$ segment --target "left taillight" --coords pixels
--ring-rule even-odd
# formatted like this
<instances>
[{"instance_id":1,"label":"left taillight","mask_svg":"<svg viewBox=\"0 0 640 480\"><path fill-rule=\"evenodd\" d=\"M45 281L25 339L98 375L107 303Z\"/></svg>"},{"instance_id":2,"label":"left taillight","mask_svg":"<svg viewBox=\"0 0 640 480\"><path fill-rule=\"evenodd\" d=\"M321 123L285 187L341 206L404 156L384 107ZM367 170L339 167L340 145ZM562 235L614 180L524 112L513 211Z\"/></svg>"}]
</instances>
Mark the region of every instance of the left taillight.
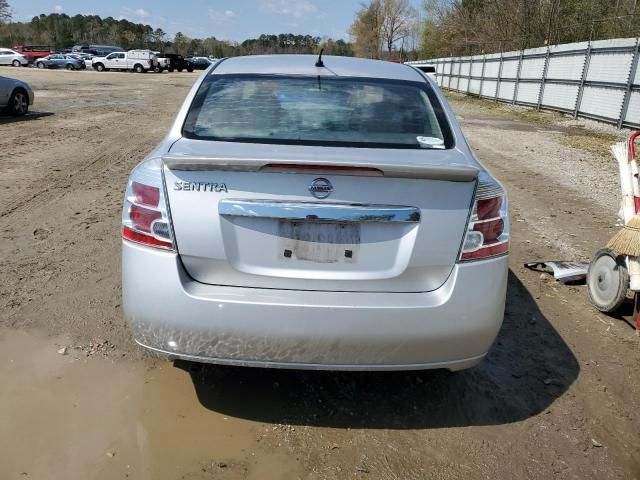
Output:
<instances>
[{"instance_id":1,"label":"left taillight","mask_svg":"<svg viewBox=\"0 0 640 480\"><path fill-rule=\"evenodd\" d=\"M479 182L473 207L460 258L462 262L474 261L507 254L509 250L509 224L507 202L507 198L502 186L486 173L482 172L479 178Z\"/></svg>"},{"instance_id":2,"label":"left taillight","mask_svg":"<svg viewBox=\"0 0 640 480\"><path fill-rule=\"evenodd\" d=\"M162 178L162 161L158 158L152 158L141 163L131 173L126 190L122 218L122 235L124 239L151 247L173 251L175 251L170 222L167 210Z\"/></svg>"}]
</instances>

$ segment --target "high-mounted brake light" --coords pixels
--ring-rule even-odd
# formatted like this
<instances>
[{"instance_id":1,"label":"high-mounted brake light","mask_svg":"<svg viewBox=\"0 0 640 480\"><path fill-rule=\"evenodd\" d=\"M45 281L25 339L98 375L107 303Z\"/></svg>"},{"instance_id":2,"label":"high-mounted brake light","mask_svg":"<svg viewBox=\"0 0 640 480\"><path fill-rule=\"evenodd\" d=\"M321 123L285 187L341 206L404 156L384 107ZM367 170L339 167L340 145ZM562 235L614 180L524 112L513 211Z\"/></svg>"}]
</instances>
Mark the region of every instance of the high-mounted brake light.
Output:
<instances>
[{"instance_id":1,"label":"high-mounted brake light","mask_svg":"<svg viewBox=\"0 0 640 480\"><path fill-rule=\"evenodd\" d=\"M161 170L161 160L155 158L143 162L134 169L130 176L126 192L122 217L122 236L126 240L144 245L173 251L174 247L168 215L163 190Z\"/></svg>"},{"instance_id":2,"label":"high-mounted brake light","mask_svg":"<svg viewBox=\"0 0 640 480\"><path fill-rule=\"evenodd\" d=\"M459 261L470 261L484 259L508 253L509 247L509 230L507 201L504 190L496 181L483 171L480 176L473 208Z\"/></svg>"}]
</instances>

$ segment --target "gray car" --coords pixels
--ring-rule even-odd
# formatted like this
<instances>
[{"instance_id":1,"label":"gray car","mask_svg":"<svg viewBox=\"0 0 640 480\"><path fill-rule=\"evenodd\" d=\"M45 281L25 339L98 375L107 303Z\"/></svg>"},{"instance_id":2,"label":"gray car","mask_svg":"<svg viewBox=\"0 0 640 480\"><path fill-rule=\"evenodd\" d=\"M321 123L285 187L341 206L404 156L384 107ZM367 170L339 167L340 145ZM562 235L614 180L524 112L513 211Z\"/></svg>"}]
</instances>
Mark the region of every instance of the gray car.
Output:
<instances>
[{"instance_id":1,"label":"gray car","mask_svg":"<svg viewBox=\"0 0 640 480\"><path fill-rule=\"evenodd\" d=\"M35 63L36 67L41 68L64 68L68 70L81 70L84 66L84 61L66 54L51 54L51 55L37 59Z\"/></svg>"},{"instance_id":2,"label":"gray car","mask_svg":"<svg viewBox=\"0 0 640 480\"><path fill-rule=\"evenodd\" d=\"M249 366L339 370L467 369L483 360L497 335L503 320L508 272L509 228L506 190L473 156L454 115L433 79L411 66L364 59L302 55L231 57L210 66L193 86L166 138L132 171L127 186L122 217L122 305L136 342L155 352L192 361Z\"/></svg>"},{"instance_id":3,"label":"gray car","mask_svg":"<svg viewBox=\"0 0 640 480\"><path fill-rule=\"evenodd\" d=\"M28 112L29 106L33 104L34 100L34 94L32 88L25 82L18 80L0 76L0 108L11 115L16 116L20 116L24 115Z\"/></svg>"}]
</instances>

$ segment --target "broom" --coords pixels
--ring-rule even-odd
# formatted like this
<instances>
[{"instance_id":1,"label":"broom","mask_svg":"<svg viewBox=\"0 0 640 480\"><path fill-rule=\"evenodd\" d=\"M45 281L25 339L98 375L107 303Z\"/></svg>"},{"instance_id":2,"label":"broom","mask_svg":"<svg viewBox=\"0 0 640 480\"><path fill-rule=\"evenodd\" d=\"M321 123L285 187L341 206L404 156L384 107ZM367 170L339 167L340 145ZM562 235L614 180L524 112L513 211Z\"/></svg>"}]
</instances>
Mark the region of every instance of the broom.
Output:
<instances>
[{"instance_id":1,"label":"broom","mask_svg":"<svg viewBox=\"0 0 640 480\"><path fill-rule=\"evenodd\" d=\"M640 187L637 176L638 169L637 164L634 158L630 158L629 144L625 141L611 146L611 150L618 163L619 168L622 196L622 211L625 224L623 228L608 242L607 247L619 255L623 255L631 257L640 257L640 215L636 214L635 198L640 196ZM640 290L640 277L635 285L639 288L630 287L636 291ZM636 273L640 275L640 268ZM633 263L638 263L635 258ZM631 265L630 261L630 270L632 270Z\"/></svg>"}]
</instances>

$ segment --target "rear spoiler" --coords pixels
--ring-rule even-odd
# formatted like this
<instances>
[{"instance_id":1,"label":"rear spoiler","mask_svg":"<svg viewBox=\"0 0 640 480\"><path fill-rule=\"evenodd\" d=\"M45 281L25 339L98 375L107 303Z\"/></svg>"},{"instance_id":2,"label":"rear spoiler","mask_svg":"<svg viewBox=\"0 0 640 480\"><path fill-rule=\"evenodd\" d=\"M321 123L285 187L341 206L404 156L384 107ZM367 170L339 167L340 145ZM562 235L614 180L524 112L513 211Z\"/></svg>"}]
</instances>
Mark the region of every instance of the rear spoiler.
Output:
<instances>
[{"instance_id":1,"label":"rear spoiler","mask_svg":"<svg viewBox=\"0 0 640 480\"><path fill-rule=\"evenodd\" d=\"M198 171L217 170L254 172L263 171L284 171L288 169L301 171L308 170L335 174L350 175L379 175L395 178L428 179L462 182L474 181L479 173L479 169L473 166L458 164L441 164L389 162L378 162L374 163L364 160L355 160L351 159L343 161L333 159L329 162L317 159L284 160L225 157L220 158L209 156L174 154L165 154L162 158L164 164L172 170L187 171Z\"/></svg>"}]
</instances>

